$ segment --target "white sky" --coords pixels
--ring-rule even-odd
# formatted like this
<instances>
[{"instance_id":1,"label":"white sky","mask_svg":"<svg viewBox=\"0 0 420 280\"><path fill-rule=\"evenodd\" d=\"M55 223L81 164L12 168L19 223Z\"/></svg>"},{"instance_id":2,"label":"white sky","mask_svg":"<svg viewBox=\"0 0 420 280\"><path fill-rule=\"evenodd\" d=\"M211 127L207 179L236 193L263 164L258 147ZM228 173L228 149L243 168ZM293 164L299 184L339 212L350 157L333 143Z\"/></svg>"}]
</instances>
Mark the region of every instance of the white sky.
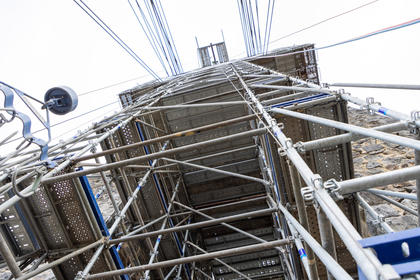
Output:
<instances>
[{"instance_id":1,"label":"white sky","mask_svg":"<svg viewBox=\"0 0 420 280\"><path fill-rule=\"evenodd\" d=\"M72 1L42 0L0 0L0 80L16 87L42 100L45 90L58 85L66 85L81 93L137 77L146 75L145 71L127 54ZM420 23L400 30L387 33L349 44L319 51L318 56L322 82L360 82L420 84ZM222 28L230 57L237 58L245 55L245 51L236 0L189 1L185 0L161 0L184 68L190 70L198 68L195 35L201 45L221 41ZM420 13L420 0L382 0L371 5L270 45L269 49L305 43L315 43L317 47L334 43L417 18ZM300 0L286 1L277 0L275 8L270 41L326 18L363 4L369 1ZM126 0L86 0L87 4L132 48L157 72L162 71ZM402 91L349 89L352 94L360 97L373 96L385 106L408 113L413 110L420 109L420 91ZM131 82L80 97L78 109L64 117L52 115L52 124L117 100L116 93L151 79L146 77ZM75 129L84 128L90 120L102 118L105 113L119 108L116 104L53 129L53 137L70 132L62 137L69 137L76 133ZM0 140L13 130L21 129L18 123L2 127ZM260 0L262 6L268 0Z\"/></svg>"}]
</instances>

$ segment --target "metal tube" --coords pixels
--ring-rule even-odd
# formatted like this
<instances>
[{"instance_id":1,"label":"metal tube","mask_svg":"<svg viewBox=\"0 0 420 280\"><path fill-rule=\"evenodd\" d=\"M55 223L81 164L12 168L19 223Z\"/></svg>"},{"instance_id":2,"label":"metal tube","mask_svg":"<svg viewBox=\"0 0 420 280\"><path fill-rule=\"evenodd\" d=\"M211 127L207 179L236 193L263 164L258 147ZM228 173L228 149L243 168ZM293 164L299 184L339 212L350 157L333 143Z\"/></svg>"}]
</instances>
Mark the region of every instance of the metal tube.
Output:
<instances>
[{"instance_id":1,"label":"metal tube","mask_svg":"<svg viewBox=\"0 0 420 280\"><path fill-rule=\"evenodd\" d=\"M260 183L264 185L268 185L268 182L262 179L237 173L232 172L223 170L221 169L213 168L201 165L190 163L185 162L167 158L162 158L162 159L167 161L185 165L188 166L194 167L196 168L210 171L226 175L240 178Z\"/></svg>"},{"instance_id":2,"label":"metal tube","mask_svg":"<svg viewBox=\"0 0 420 280\"><path fill-rule=\"evenodd\" d=\"M196 161L210 158L228 154L232 154L238 152L253 149L257 148L254 146L256 145L250 145L252 146L248 146L240 148L212 154L200 157L184 160L184 162L192 162ZM177 166L177 164L173 163L174 164L170 164L158 166L155 169L155 170L172 167Z\"/></svg>"},{"instance_id":3,"label":"metal tube","mask_svg":"<svg viewBox=\"0 0 420 280\"><path fill-rule=\"evenodd\" d=\"M289 169L292 186L295 200L298 212L299 221L306 230L309 230L309 225L306 208L305 203L301 194L300 189L301 187L299 181L298 174L296 169L293 165L288 162ZM313 250L308 246L306 246L306 251L308 267L309 272L308 277L314 279L318 279L318 273L317 269L316 262Z\"/></svg>"},{"instance_id":4,"label":"metal tube","mask_svg":"<svg viewBox=\"0 0 420 280\"><path fill-rule=\"evenodd\" d=\"M390 184L398 183L416 179L420 171L420 166L414 166L406 168L382 173L343 181L337 183L339 187L337 191L338 193L343 195L355 192L367 190L374 187L383 186Z\"/></svg>"},{"instance_id":5,"label":"metal tube","mask_svg":"<svg viewBox=\"0 0 420 280\"><path fill-rule=\"evenodd\" d=\"M164 230L167 224L171 210L172 210L173 203L177 194L181 180L180 178L179 178L169 202L167 210L167 215L162 224L160 230ZM150 257L148 264L153 264L154 260L158 253L158 249L163 236L161 233L157 238L155 242L155 244L153 248L153 252L151 252ZM145 273L145 279L149 279L150 270L146 270ZM160 278L164 278L163 274L161 275L162 277Z\"/></svg>"},{"instance_id":6,"label":"metal tube","mask_svg":"<svg viewBox=\"0 0 420 280\"><path fill-rule=\"evenodd\" d=\"M204 276L207 278L205 279L214 280L214 277L213 277L209 275L199 268L197 267L195 267L195 270L199 272Z\"/></svg>"},{"instance_id":7,"label":"metal tube","mask_svg":"<svg viewBox=\"0 0 420 280\"><path fill-rule=\"evenodd\" d=\"M376 212L357 192L356 194L356 198L358 199L359 203L367 212L374 220L378 221L382 228L388 233L394 232L394 231L384 220L383 222L383 217Z\"/></svg>"},{"instance_id":8,"label":"metal tube","mask_svg":"<svg viewBox=\"0 0 420 280\"><path fill-rule=\"evenodd\" d=\"M257 95L257 98L260 99L272 96L280 93L284 93L289 91L291 90L285 89L277 89L279 90L268 91L270 92L262 93Z\"/></svg>"},{"instance_id":9,"label":"metal tube","mask_svg":"<svg viewBox=\"0 0 420 280\"><path fill-rule=\"evenodd\" d=\"M270 111L277 113L317 123L324 125L351 132L371 137L385 141L408 147L415 149L420 150L420 141L407 138L371 129L360 127L353 125L332 120L301 113L278 108L274 108Z\"/></svg>"},{"instance_id":10,"label":"metal tube","mask_svg":"<svg viewBox=\"0 0 420 280\"><path fill-rule=\"evenodd\" d=\"M136 228L132 231L126 235L123 236L130 236L135 234L153 225L154 224L159 222L165 218L166 218L166 215L164 215L138 228Z\"/></svg>"},{"instance_id":11,"label":"metal tube","mask_svg":"<svg viewBox=\"0 0 420 280\"><path fill-rule=\"evenodd\" d=\"M45 184L60 181L66 179L83 176L89 174L121 167L131 164L135 164L158 158L159 158L194 149L201 148L205 146L217 144L228 140L232 140L244 137L248 137L262 134L267 131L265 128L261 128L231 135L188 145L154 153L120 161L103 165L102 167L96 167L86 170L78 171L61 175L56 176L51 178L46 178L41 182ZM0 209L2 208L0 205Z\"/></svg>"},{"instance_id":12,"label":"metal tube","mask_svg":"<svg viewBox=\"0 0 420 280\"><path fill-rule=\"evenodd\" d=\"M221 222L220 224L235 231L244 235L252 239L262 243L266 243L267 241L254 235L247 232L231 225L224 222ZM184 208L202 216L212 221L220 220L220 218L218 219L212 217L199 211L187 206L182 204L178 202L174 202L178 205ZM254 211L255 212L266 210L273 210L273 212L277 211L277 208L268 208L270 209L265 209ZM279 247L275 247L275 249L282 253L283 253L283 249Z\"/></svg>"},{"instance_id":13,"label":"metal tube","mask_svg":"<svg viewBox=\"0 0 420 280\"><path fill-rule=\"evenodd\" d=\"M128 210L130 206L135 200L139 191L141 190L142 186L144 186L152 172L150 169L142 178L139 182L137 188L133 191L132 195L127 201L125 205L121 211L119 216L117 217L109 230L109 236L112 236ZM105 247L103 243L95 252L88 263L85 267L85 268L80 274L80 278L83 279L89 272L92 268L96 261L99 257ZM154 160L151 165L151 169L156 165L157 161L158 160ZM162 148L163 151L166 147L168 143L166 143Z\"/></svg>"},{"instance_id":14,"label":"metal tube","mask_svg":"<svg viewBox=\"0 0 420 280\"><path fill-rule=\"evenodd\" d=\"M382 195L373 193L375 196L379 197L384 200L408 212L413 215L418 216L418 212L392 199Z\"/></svg>"},{"instance_id":15,"label":"metal tube","mask_svg":"<svg viewBox=\"0 0 420 280\"><path fill-rule=\"evenodd\" d=\"M309 92L322 93L333 94L331 95L335 94L335 92L331 90L323 88L311 88L292 86L287 86L267 85L259 85L255 84L248 87L252 88L256 88L275 89L282 89L294 91L301 91L303 90Z\"/></svg>"},{"instance_id":16,"label":"metal tube","mask_svg":"<svg viewBox=\"0 0 420 280\"><path fill-rule=\"evenodd\" d=\"M420 85L397 84L383 84L363 83L333 83L331 84L327 84L328 86L339 87L351 87L372 88L393 89L418 90L420 90Z\"/></svg>"},{"instance_id":17,"label":"metal tube","mask_svg":"<svg viewBox=\"0 0 420 280\"><path fill-rule=\"evenodd\" d=\"M283 102L307 96L312 94L313 93L302 91L304 92L299 92L279 97L261 101L261 104L265 105L269 105Z\"/></svg>"},{"instance_id":18,"label":"metal tube","mask_svg":"<svg viewBox=\"0 0 420 280\"><path fill-rule=\"evenodd\" d=\"M321 261L326 267L329 272L337 279L341 280L342 279L348 280L353 279L337 262L334 258L330 256L326 250L318 243L308 231L306 231L304 227L293 217L288 210L279 203L276 203L280 210L286 218L295 228L299 233L308 245L313 249L315 253Z\"/></svg>"},{"instance_id":19,"label":"metal tube","mask_svg":"<svg viewBox=\"0 0 420 280\"><path fill-rule=\"evenodd\" d=\"M187 230L185 234L185 236L183 242L182 253L181 257L185 257L186 247L186 246L188 239L189 234L189 230ZM180 277L182 270L182 264L180 264L178 269L177 274L175 279L181 279Z\"/></svg>"},{"instance_id":20,"label":"metal tube","mask_svg":"<svg viewBox=\"0 0 420 280\"><path fill-rule=\"evenodd\" d=\"M406 121L412 121L408 115L399 112L383 107L378 103L367 103L367 101L361 99L350 95L345 93L340 95L342 99L355 104L362 106L362 107L379 114L384 115L397 120ZM413 120L413 124L415 124L418 128L420 125L420 120Z\"/></svg>"},{"instance_id":21,"label":"metal tube","mask_svg":"<svg viewBox=\"0 0 420 280\"><path fill-rule=\"evenodd\" d=\"M218 258L215 258L213 259L229 269L246 279L251 280L251 278L250 278L244 274L237 270L233 267L223 261ZM198 250L203 253L207 254L209 253L197 245L193 243L188 241L187 243L192 246Z\"/></svg>"},{"instance_id":22,"label":"metal tube","mask_svg":"<svg viewBox=\"0 0 420 280\"><path fill-rule=\"evenodd\" d=\"M173 267L167 274L164 279L164 280L168 280L169 278L175 270L176 270L177 266L173 266Z\"/></svg>"},{"instance_id":23,"label":"metal tube","mask_svg":"<svg viewBox=\"0 0 420 280\"><path fill-rule=\"evenodd\" d=\"M10 271L15 278L21 277L23 275L16 261L15 260L14 255L8 246L6 241L3 236L3 232L0 232L0 252L4 260L7 264Z\"/></svg>"},{"instance_id":24,"label":"metal tube","mask_svg":"<svg viewBox=\"0 0 420 280\"><path fill-rule=\"evenodd\" d=\"M233 66L232 68L252 102L255 104L257 110L270 126L276 139L283 148L285 153L294 164L305 182L314 189L314 193L315 197L329 218L334 227L350 252L368 279L376 279L377 273L386 279L388 278L383 272L385 267L389 275L395 276L396 272L390 266L382 266L378 259L370 252L365 252L354 238L360 236L336 204L321 186L320 178L313 173L302 158L294 148L292 143L277 126L277 122L267 112L237 72ZM291 113L297 113L279 109L274 109L280 112ZM263 66L258 68L266 70ZM333 212L328 207L334 208ZM312 118L314 116L308 116ZM375 133L381 133L377 131Z\"/></svg>"},{"instance_id":25,"label":"metal tube","mask_svg":"<svg viewBox=\"0 0 420 280\"><path fill-rule=\"evenodd\" d=\"M98 245L103 246L104 241L105 237L104 237L96 241L95 242L77 250L63 257L46 264L39 268L35 270L25 274L20 277L19 277L15 280L23 280L31 278L35 276L40 273L52 268L64 262L77 256L98 246Z\"/></svg>"},{"instance_id":26,"label":"metal tube","mask_svg":"<svg viewBox=\"0 0 420 280\"><path fill-rule=\"evenodd\" d=\"M162 238L162 234L158 236L153 247L153 251L151 252L150 253L150 258L148 264L152 264L154 261L154 260L158 253L158 248L160 244ZM169 217L166 217L160 229L161 230L163 230L166 226L168 218ZM149 279L150 270L146 270L145 273L145 279Z\"/></svg>"},{"instance_id":27,"label":"metal tube","mask_svg":"<svg viewBox=\"0 0 420 280\"><path fill-rule=\"evenodd\" d=\"M88 155L80 157L74 160L76 162L85 160L106 155L124 151L135 148L138 148L143 146L168 140L179 137L191 135L204 131L232 124L239 122L251 120L257 117L254 115L248 115L232 119L199 127L170 134L136 143L131 144L116 148L96 153L95 155Z\"/></svg>"},{"instance_id":28,"label":"metal tube","mask_svg":"<svg viewBox=\"0 0 420 280\"><path fill-rule=\"evenodd\" d=\"M326 191L325 189L316 189L314 192L314 197L321 207L336 231L339 235L361 270L367 279L377 280L379 276L384 278L382 279L393 279L399 275L394 271L390 265L382 265L374 254L368 249L363 249L358 240L362 239L362 238L336 204Z\"/></svg>"},{"instance_id":29,"label":"metal tube","mask_svg":"<svg viewBox=\"0 0 420 280\"><path fill-rule=\"evenodd\" d=\"M417 200L417 196L416 195L403 192L395 192L386 190L372 189L368 189L367 192L371 192L372 193L377 194L394 197L405 199L413 200Z\"/></svg>"},{"instance_id":30,"label":"metal tube","mask_svg":"<svg viewBox=\"0 0 420 280\"><path fill-rule=\"evenodd\" d=\"M299 142L295 144L299 151L299 152L303 153L311 150L320 149L333 146L338 145L357 140L365 138L365 136L359 134L349 133L345 133L339 135L322 138L305 142ZM394 123L385 125L372 128L372 129L385 132L393 132L403 130L408 128L408 122L398 122Z\"/></svg>"},{"instance_id":31,"label":"metal tube","mask_svg":"<svg viewBox=\"0 0 420 280\"><path fill-rule=\"evenodd\" d=\"M318 206L318 207L315 206L317 217L318 225L321 241L322 246L336 261L337 259L337 254L335 244L335 240L331 223L328 218L324 211ZM328 279L330 280L334 279L333 275L331 275L328 271Z\"/></svg>"},{"instance_id":32,"label":"metal tube","mask_svg":"<svg viewBox=\"0 0 420 280\"><path fill-rule=\"evenodd\" d=\"M53 177L55 178L50 178L67 167L74 159L78 158L82 155L88 151L98 143L99 143L105 139L109 136L113 134L122 127L129 123L133 118L137 116L142 111L138 111L137 113L120 122L120 123L110 130L105 133L99 138L85 146L85 147L60 164L54 168L48 173L42 177L46 180L51 179L53 180L59 176ZM0 214L5 210L13 205L21 199L21 197L16 195L12 197L3 203L0 207ZM24 195L32 192L32 186L29 186L20 192ZM159 101L159 98L158 98L148 104L150 105ZM68 179L81 176L75 175L77 176L70 176ZM100 171L105 171L103 170L97 170ZM46 184L45 180L43 183ZM85 175L89 173L83 174Z\"/></svg>"},{"instance_id":33,"label":"metal tube","mask_svg":"<svg viewBox=\"0 0 420 280\"><path fill-rule=\"evenodd\" d=\"M85 279L97 279L138 272L147 270L151 270L159 268L182 264L189 263L196 261L202 261L211 259L231 256L236 255L249 253L259 251L270 249L274 247L282 246L289 243L291 241L288 239L284 239L280 240L272 241L268 242L240 247L204 254L169 260L151 264L117 270L106 272L89 275Z\"/></svg>"},{"instance_id":34,"label":"metal tube","mask_svg":"<svg viewBox=\"0 0 420 280\"><path fill-rule=\"evenodd\" d=\"M299 254L300 259L302 263L307 276L309 280L318 279L318 275L313 275L309 266L309 262L307 254L305 254L305 251L304 246L302 242L299 238L295 238L294 240L296 247L297 250ZM298 236L298 233L294 227L290 222L286 220L289 228L290 230L291 236ZM310 247L309 248L311 251Z\"/></svg>"},{"instance_id":35,"label":"metal tube","mask_svg":"<svg viewBox=\"0 0 420 280\"><path fill-rule=\"evenodd\" d=\"M152 110L157 109L157 110L168 109L181 109L188 108L207 107L218 106L237 105L243 105L248 103L245 101L226 101L224 102L208 103L188 104L171 105L165 106L158 106L146 107L142 109L148 110Z\"/></svg>"},{"instance_id":36,"label":"metal tube","mask_svg":"<svg viewBox=\"0 0 420 280\"><path fill-rule=\"evenodd\" d=\"M359 98L350 95L345 93L338 93L329 89L330 92L325 92L330 94L335 95L339 94L342 99L347 101L361 106L380 114L385 115L394 119L404 121L411 121L410 117L402 113L383 107L377 103L369 104L365 101ZM273 70L271 70L261 66L256 66L264 71L265 71L285 77L294 82L300 83L320 92L324 90L328 91L328 89L322 87L316 84L309 82L290 76L284 75ZM414 120L416 127L420 127L420 120ZM250 65L250 63L245 61L244 63Z\"/></svg>"},{"instance_id":37,"label":"metal tube","mask_svg":"<svg viewBox=\"0 0 420 280\"><path fill-rule=\"evenodd\" d=\"M117 215L121 214L120 213L117 202L116 201L112 192L112 190L108 180L107 179L105 174L102 170L100 173L100 174L102 181L103 181L109 197L113 206L114 210ZM100 164L100 162L98 158L95 158L95 162L98 164Z\"/></svg>"},{"instance_id":38,"label":"metal tube","mask_svg":"<svg viewBox=\"0 0 420 280\"><path fill-rule=\"evenodd\" d=\"M220 208L230 207L230 206L242 204L244 203L255 202L257 201L266 199L266 196L260 196L252 198L241 200L229 203L219 204L221 205L215 205L208 207L202 208L198 208L199 211L204 212L210 210L214 210ZM189 211L184 211L184 212L173 214L170 216L173 217L183 215L189 215L193 212Z\"/></svg>"},{"instance_id":39,"label":"metal tube","mask_svg":"<svg viewBox=\"0 0 420 280\"><path fill-rule=\"evenodd\" d=\"M271 209L264 209L258 210L251 212L234 215L231 216L214 219L208 221L204 221L191 224L183 225L176 227L168 228L163 230L153 231L131 236L123 237L116 239L109 240L109 244L114 244L127 241L139 239L144 239L148 237L155 236L168 233L182 231L187 229L191 229L204 227L219 224L225 222L229 222L238 220L243 219L267 215L277 210L273 208ZM187 207L187 206L181 204L175 201L174 203L180 205ZM197 211L196 209L192 212Z\"/></svg>"}]
</instances>

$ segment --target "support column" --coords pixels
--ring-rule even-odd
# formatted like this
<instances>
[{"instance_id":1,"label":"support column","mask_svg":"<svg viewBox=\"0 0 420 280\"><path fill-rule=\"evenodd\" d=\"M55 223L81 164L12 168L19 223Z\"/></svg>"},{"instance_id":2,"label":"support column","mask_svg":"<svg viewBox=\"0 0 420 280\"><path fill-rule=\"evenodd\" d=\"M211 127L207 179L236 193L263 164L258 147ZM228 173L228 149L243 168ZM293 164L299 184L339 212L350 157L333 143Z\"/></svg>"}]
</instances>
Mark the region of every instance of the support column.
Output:
<instances>
[{"instance_id":1,"label":"support column","mask_svg":"<svg viewBox=\"0 0 420 280\"><path fill-rule=\"evenodd\" d=\"M298 211L299 220L303 227L309 232L309 224L306 209L305 203L301 194L300 189L301 188L297 171L290 161L288 161L288 165L291 177L291 181L293 189L294 195L295 200ZM314 253L312 249L305 243L305 248L308 260L309 270L311 275L308 277L311 279L318 279L318 274L316 262Z\"/></svg>"},{"instance_id":2,"label":"support column","mask_svg":"<svg viewBox=\"0 0 420 280\"><path fill-rule=\"evenodd\" d=\"M417 203L418 220L418 224L420 227L420 209L419 205L420 197L420 176L416 178L416 185ZM420 150L414 150L415 154L415 165L420 165ZM420 136L419 135L415 138L418 140L420 140Z\"/></svg>"},{"instance_id":3,"label":"support column","mask_svg":"<svg viewBox=\"0 0 420 280\"><path fill-rule=\"evenodd\" d=\"M6 241L3 236L3 232L0 232L0 252L8 266L12 274L15 278L19 277L23 275L18 265L15 260L14 255L8 246Z\"/></svg>"},{"instance_id":4,"label":"support column","mask_svg":"<svg viewBox=\"0 0 420 280\"><path fill-rule=\"evenodd\" d=\"M316 210L319 229L321 240L322 247L336 260L337 260L337 256L336 252L335 243L332 227L331 223L329 222L328 218L323 210L318 206L314 206ZM328 271L328 279L330 280L334 279L334 277Z\"/></svg>"}]
</instances>

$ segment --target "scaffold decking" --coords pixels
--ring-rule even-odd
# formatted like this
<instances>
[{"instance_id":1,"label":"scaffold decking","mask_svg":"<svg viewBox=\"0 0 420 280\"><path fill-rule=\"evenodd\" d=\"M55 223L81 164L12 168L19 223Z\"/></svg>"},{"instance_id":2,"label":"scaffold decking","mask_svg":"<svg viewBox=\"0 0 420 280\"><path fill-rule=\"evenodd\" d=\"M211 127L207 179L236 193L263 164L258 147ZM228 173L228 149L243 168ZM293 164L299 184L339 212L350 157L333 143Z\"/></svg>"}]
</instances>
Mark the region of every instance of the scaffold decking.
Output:
<instances>
[{"instance_id":1,"label":"scaffold decking","mask_svg":"<svg viewBox=\"0 0 420 280\"><path fill-rule=\"evenodd\" d=\"M343 90L334 90L320 84L314 46L308 44L274 51L265 56L235 60L207 67L143 85L119 94L122 110L92 125L74 136L48 148L48 166L39 161L39 151L22 151L0 162L1 219L0 250L3 263L17 280L27 279L51 269L57 279L312 279L399 279L413 277L419 272L419 230L395 232L359 193L369 191L400 207L407 207L391 198L401 196L416 201L418 196L377 189L389 184L418 179L420 167L416 166L354 179L351 141L371 137L414 149L416 153L416 163L420 162L420 141L390 133L406 129L418 136L420 123L417 113L407 116L384 107L370 99L362 101ZM361 107L368 113L385 115L399 122L370 129L348 124L347 108L348 102ZM366 212L387 235L368 238L365 230ZM99 191L93 187L93 175L101 179ZM102 209L104 203L113 211L109 214Z\"/></svg>"}]
</instances>

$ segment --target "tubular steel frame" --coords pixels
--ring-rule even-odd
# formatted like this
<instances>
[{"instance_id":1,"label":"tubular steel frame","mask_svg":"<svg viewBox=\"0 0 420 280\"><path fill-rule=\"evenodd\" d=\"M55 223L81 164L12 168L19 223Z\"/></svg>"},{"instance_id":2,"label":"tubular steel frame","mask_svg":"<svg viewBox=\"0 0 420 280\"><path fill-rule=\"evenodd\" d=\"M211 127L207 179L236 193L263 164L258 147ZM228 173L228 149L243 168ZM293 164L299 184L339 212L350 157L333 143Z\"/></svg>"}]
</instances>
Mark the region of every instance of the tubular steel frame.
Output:
<instances>
[{"instance_id":1,"label":"tubular steel frame","mask_svg":"<svg viewBox=\"0 0 420 280\"><path fill-rule=\"evenodd\" d=\"M28 231L38 238L37 245L26 258L18 254L11 244L7 225L13 225L13 221L2 220L3 227L0 236L0 252L10 271L17 280L28 279L44 271L72 261L83 254L86 258L83 269L79 269L75 279L131 278L158 279L223 279L224 273L233 279L255 279L260 270L262 277L280 276L286 279L315 279L327 277L321 274L321 262L328 272L328 276L338 279L353 279L356 271L346 271L336 253L344 247L367 279L401 279L391 265L381 263L371 250L363 248L359 242L362 238L359 228L338 203L349 197L367 213L386 233L394 231L358 192L368 191L388 201L392 197L407 198L415 201L419 199L419 167L415 166L375 175L351 179L321 178L308 163L307 152L342 145L364 137L370 137L416 149L416 164L419 160L420 141L387 133L407 129L418 136L420 121L416 112L408 116L383 107L370 99L363 101L341 90L336 91L298 78L288 76L254 63L239 60L180 75L158 84L152 84L139 95L136 90L122 94L124 107L121 111L93 125L71 138L49 148L49 158L58 165L49 169L34 161L35 156L25 151L0 165L1 189L4 200L0 206L0 213L7 213L14 208L23 208ZM73 181L86 212L89 225L96 231L94 240L89 244L69 245L66 250L57 251L47 245L39 225L28 209L28 197L33 197L47 186L65 181ZM207 174L244 180L249 184L254 184L266 192L244 198L212 205L211 201L198 208L192 206L187 175ZM385 115L399 122L371 129L363 128L307 113L299 109L316 107L326 102L349 102L364 108L367 112ZM210 108L244 108L248 114L203 125L192 125L172 133L163 116L172 110L188 110L193 113ZM114 211L112 217L104 223L100 222L89 195L82 192L91 188L77 180L91 174L99 174ZM281 122L286 117L337 129L337 135L294 143L284 130L288 125ZM216 226L229 231L234 244L243 244L211 251L202 247L206 243L200 233L201 229ZM214 166L211 160L218 157L234 158L238 153L255 153L261 174L252 174L235 168L240 164L246 167L252 160ZM236 262L228 258L273 249L279 262L258 268L250 261ZM274 237L271 241L252 230L243 229L241 222L267 216L271 217ZM234 126L243 122L251 126L250 131L235 131L226 135L215 133L212 138L176 145L175 141ZM417 196L373 188L417 178ZM254 144L186 158L184 154L250 138ZM184 93L218 86L222 88L221 92L196 100L174 99ZM118 133L130 126L135 127L139 134L133 143L123 143ZM226 209L234 209L239 205L257 204L266 200L265 207L243 212L226 212L230 215L220 215ZM313 235L308 214L315 209L320 234L319 238ZM108 270L92 272L99 258L104 258ZM291 194L282 189L280 179L285 180L285 173L289 174ZM157 213L152 213L144 207L152 197ZM118 186L119 203L111 189L111 181ZM31 269L24 268L27 261L32 261L37 265ZM151 185L157 190L155 196L147 196ZM212 259L219 264L217 274L212 267ZM168 97L174 97L172 103L161 103ZM66 278L58 270L54 270L58 278ZM95 151L99 144L102 151ZM233 99L221 98L233 95Z\"/></svg>"}]
</instances>

